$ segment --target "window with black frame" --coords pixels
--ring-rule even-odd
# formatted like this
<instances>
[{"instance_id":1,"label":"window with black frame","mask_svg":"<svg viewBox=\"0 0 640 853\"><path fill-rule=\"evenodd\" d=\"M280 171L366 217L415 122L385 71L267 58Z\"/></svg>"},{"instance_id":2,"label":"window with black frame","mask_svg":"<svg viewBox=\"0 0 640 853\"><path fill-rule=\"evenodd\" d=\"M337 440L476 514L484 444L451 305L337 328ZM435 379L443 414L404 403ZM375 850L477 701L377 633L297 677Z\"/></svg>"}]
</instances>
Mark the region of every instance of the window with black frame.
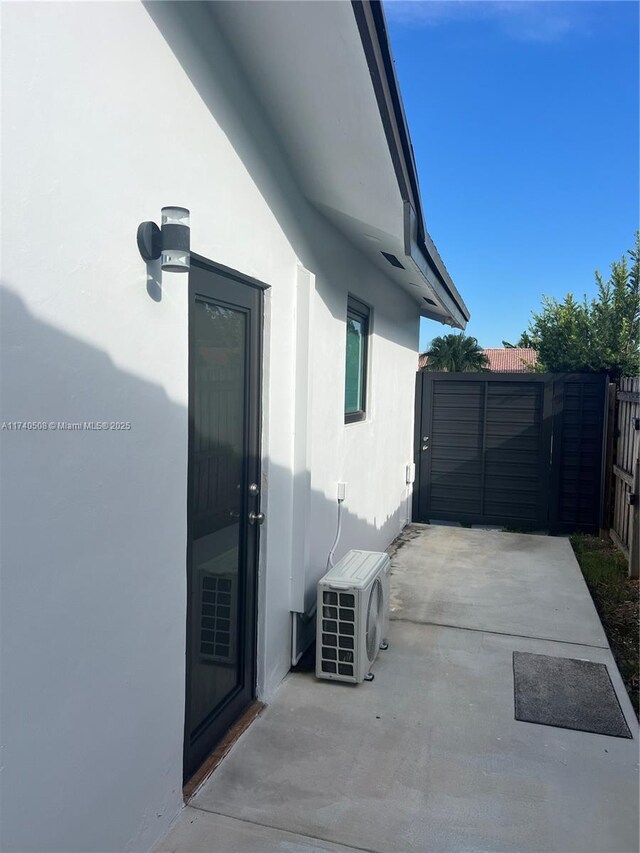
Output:
<instances>
[{"instance_id":1,"label":"window with black frame","mask_svg":"<svg viewBox=\"0 0 640 853\"><path fill-rule=\"evenodd\" d=\"M368 344L370 321L370 310L368 306L349 295L347 306L346 337L345 399L345 423L351 423L364 420L366 416L366 393Z\"/></svg>"}]
</instances>

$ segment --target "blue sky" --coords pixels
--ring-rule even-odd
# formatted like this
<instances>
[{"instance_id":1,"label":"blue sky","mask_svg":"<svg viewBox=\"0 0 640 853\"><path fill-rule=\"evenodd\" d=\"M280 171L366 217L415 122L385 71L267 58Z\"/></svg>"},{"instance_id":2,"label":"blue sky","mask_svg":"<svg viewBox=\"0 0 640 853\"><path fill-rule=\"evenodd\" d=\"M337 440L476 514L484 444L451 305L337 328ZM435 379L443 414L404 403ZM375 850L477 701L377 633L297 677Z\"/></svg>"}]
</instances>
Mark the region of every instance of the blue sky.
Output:
<instances>
[{"instance_id":1,"label":"blue sky","mask_svg":"<svg viewBox=\"0 0 640 853\"><path fill-rule=\"evenodd\" d=\"M427 227L473 316L466 330L484 346L500 346L503 339L514 341L525 328L542 295L594 294L594 269L607 273L610 264L631 247L638 224L638 4L632 0L595 2L542 0L386 0L385 7L392 47L416 157ZM434 335L446 333L447 328L424 320L421 327L421 350Z\"/></svg>"}]
</instances>

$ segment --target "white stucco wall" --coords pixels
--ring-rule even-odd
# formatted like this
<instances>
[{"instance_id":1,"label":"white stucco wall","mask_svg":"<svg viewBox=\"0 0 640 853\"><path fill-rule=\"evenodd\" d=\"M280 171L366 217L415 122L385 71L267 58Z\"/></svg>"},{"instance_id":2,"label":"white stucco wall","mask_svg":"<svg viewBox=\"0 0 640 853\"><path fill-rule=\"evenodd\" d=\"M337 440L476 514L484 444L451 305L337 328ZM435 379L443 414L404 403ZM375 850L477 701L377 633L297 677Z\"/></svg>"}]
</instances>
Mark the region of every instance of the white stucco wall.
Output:
<instances>
[{"instance_id":1,"label":"white stucco wall","mask_svg":"<svg viewBox=\"0 0 640 853\"><path fill-rule=\"evenodd\" d=\"M269 700L290 665L290 605L310 594L325 565L336 524L335 484L349 482L340 555L350 547L385 548L407 519L405 465L412 457L413 384L419 331L415 305L306 204L295 187L266 120L202 4L188 4L188 13L167 3L17 3L2 6L2 421L126 421L132 429L118 432L2 432L2 849L40 851L149 851L181 807L184 694L187 419L187 292L185 276L164 274L159 289L136 251L137 223L158 217L163 204L184 204L192 211L192 246L198 253L271 284L266 309L263 443L266 523L263 529L260 561L258 677L260 695ZM368 421L343 426L345 319L347 291L373 306ZM308 319L311 337L295 334L303 312ZM310 496L302 517L294 513L302 493Z\"/></svg>"}]
</instances>

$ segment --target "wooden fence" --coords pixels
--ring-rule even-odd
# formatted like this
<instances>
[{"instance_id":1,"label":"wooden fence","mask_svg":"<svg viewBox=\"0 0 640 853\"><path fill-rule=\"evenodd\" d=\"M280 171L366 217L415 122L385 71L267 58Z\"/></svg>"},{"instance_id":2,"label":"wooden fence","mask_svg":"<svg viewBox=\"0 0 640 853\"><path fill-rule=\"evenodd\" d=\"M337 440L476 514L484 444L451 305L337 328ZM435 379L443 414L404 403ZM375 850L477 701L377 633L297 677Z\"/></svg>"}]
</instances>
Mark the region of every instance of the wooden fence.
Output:
<instances>
[{"instance_id":1,"label":"wooden fence","mask_svg":"<svg viewBox=\"0 0 640 853\"><path fill-rule=\"evenodd\" d=\"M622 379L619 388L612 384L609 389L609 440L607 450L604 517L605 525L610 518L609 534L612 540L628 559L630 576L638 578L640 568L640 377Z\"/></svg>"}]
</instances>

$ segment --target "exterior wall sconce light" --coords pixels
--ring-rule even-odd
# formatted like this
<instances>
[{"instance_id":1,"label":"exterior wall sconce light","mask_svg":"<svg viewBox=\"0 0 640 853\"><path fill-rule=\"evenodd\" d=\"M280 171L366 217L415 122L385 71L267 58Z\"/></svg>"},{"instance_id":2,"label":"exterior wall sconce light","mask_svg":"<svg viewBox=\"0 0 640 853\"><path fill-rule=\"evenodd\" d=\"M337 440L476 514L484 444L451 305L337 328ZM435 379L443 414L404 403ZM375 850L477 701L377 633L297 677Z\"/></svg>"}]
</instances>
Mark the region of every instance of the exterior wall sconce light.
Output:
<instances>
[{"instance_id":1,"label":"exterior wall sconce light","mask_svg":"<svg viewBox=\"0 0 640 853\"><path fill-rule=\"evenodd\" d=\"M161 214L161 229L153 222L148 221L140 224L137 233L137 243L141 256L147 261L156 260L161 257L161 267L163 271L174 272L188 272L190 265L190 211L185 208L173 206L162 207Z\"/></svg>"}]
</instances>

